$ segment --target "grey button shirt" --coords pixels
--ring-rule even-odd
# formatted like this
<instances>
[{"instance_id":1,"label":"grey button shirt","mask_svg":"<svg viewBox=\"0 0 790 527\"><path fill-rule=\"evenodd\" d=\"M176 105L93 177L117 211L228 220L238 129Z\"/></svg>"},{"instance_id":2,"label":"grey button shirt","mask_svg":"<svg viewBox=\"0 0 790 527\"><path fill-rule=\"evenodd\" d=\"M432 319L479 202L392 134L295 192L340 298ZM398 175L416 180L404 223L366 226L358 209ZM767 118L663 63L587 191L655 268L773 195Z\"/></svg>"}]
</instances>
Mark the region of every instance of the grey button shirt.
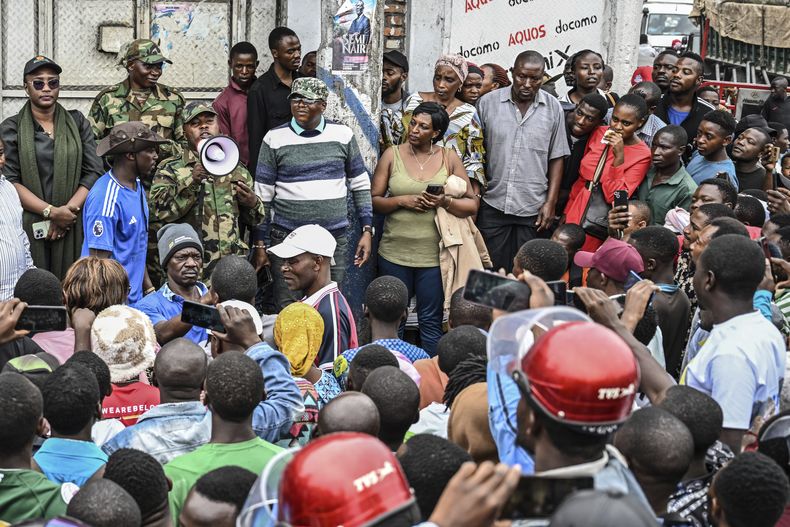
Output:
<instances>
[{"instance_id":1,"label":"grey button shirt","mask_svg":"<svg viewBox=\"0 0 790 527\"><path fill-rule=\"evenodd\" d=\"M540 89L534 102L523 116L512 98L511 86L488 93L478 101L477 106L484 137L487 160L486 171L489 184L483 199L487 204L507 214L525 217L536 216L547 198L548 182L548 161L570 155L566 134L563 111L557 99Z\"/></svg>"}]
</instances>

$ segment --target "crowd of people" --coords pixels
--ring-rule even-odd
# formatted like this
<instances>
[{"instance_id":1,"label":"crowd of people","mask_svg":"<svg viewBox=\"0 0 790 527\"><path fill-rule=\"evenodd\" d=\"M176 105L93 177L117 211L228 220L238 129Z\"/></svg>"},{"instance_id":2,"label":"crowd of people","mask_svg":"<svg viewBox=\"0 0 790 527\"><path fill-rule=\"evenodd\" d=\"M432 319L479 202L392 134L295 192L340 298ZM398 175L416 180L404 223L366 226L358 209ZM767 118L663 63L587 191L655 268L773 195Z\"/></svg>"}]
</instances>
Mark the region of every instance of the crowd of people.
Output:
<instances>
[{"instance_id":1,"label":"crowd of people","mask_svg":"<svg viewBox=\"0 0 790 527\"><path fill-rule=\"evenodd\" d=\"M119 55L128 77L98 93L87 116L58 104L61 67L48 57L34 56L23 68L27 104L0 126L0 525L94 526L395 526L474 527L491 525L757 527L790 526L790 397L783 396L790 323L790 165L788 79L775 77L762 113L737 120L704 83L704 61L694 53L639 48L653 63L636 69L627 95L612 92L613 77L629 75L591 49L574 52L564 69L568 93L557 98L538 51L522 51L510 67L471 64L459 55L443 55L436 61L432 86L408 93L409 59L394 49L383 54L379 160L369 172L351 127L324 117L330 93L312 52L304 54L294 31L278 26L268 37L273 64L261 75L256 47L242 41L229 50L230 81L214 102L192 101L159 81L168 60L153 40L134 40ZM469 301L464 286L470 273L482 269L522 284L516 303L530 309L512 312ZM240 162L221 172L205 160L204 141L222 134L237 142ZM374 266L361 309L347 301L349 268ZM29 307L66 315L62 327L19 329Z\"/></svg>"}]
</instances>

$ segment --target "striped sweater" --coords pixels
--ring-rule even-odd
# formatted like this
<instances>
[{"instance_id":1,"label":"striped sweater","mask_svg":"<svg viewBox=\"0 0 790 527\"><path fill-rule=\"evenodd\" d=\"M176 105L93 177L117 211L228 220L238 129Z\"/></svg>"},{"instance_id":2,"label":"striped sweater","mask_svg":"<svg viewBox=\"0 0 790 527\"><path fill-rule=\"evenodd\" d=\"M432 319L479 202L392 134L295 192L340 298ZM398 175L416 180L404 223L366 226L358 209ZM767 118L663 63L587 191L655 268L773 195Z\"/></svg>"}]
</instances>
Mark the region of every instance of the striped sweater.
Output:
<instances>
[{"instance_id":1,"label":"striped sweater","mask_svg":"<svg viewBox=\"0 0 790 527\"><path fill-rule=\"evenodd\" d=\"M270 130L264 138L259 155L255 179L255 191L266 207L266 218L272 218L272 223L289 231L306 224L317 223L335 235L342 235L349 223L347 197L350 188L362 226L372 224L371 188L369 175L364 165L358 146L351 129L343 124L323 120L317 129L298 133L291 122ZM258 232L255 238L262 238L262 233Z\"/></svg>"}]
</instances>

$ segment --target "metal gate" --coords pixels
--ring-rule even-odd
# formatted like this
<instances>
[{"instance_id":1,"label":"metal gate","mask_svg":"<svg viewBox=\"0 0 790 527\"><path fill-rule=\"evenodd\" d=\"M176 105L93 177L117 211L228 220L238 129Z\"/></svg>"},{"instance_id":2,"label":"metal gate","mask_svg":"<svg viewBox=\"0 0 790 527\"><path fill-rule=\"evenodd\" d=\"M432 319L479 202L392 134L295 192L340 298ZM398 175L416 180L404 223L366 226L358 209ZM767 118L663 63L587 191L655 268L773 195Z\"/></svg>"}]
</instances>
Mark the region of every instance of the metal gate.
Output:
<instances>
[{"instance_id":1,"label":"metal gate","mask_svg":"<svg viewBox=\"0 0 790 527\"><path fill-rule=\"evenodd\" d=\"M170 1L138 0L0 0L2 84L0 92L0 120L15 114L25 102L22 73L25 62L37 54L49 56L62 67L60 102L67 108L78 109L86 113L98 90L125 79L127 73L118 63L118 51L123 43L136 38L158 39L165 55L173 61L173 65L166 65L160 82L180 89L186 98L210 100L227 84L227 53L234 42L250 40L259 50L262 68L269 67L269 54L266 36L276 26L278 17L277 0L230 0Z\"/></svg>"}]
</instances>

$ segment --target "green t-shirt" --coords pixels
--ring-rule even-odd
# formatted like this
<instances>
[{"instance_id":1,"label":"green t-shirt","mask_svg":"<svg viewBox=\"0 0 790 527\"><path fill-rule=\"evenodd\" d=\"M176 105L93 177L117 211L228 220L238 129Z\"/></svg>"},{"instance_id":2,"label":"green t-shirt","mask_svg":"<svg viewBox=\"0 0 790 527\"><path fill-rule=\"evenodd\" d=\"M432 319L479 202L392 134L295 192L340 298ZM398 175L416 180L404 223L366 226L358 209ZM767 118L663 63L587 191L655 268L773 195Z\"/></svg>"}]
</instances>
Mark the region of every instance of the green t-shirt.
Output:
<instances>
[{"instance_id":1,"label":"green t-shirt","mask_svg":"<svg viewBox=\"0 0 790 527\"><path fill-rule=\"evenodd\" d=\"M187 496L195 482L203 475L217 468L225 466L239 466L260 475L269 461L284 449L256 437L252 440L231 444L209 443L201 446L189 453L176 457L164 466L165 474L172 480L173 486L169 494L170 509L173 519L173 525L178 525L178 518Z\"/></svg>"},{"instance_id":2,"label":"green t-shirt","mask_svg":"<svg viewBox=\"0 0 790 527\"><path fill-rule=\"evenodd\" d=\"M46 519L65 514L68 501L79 488L70 483L61 485L51 482L41 473L32 470L16 469L0 469L0 521L7 522L11 524L27 520L42 518Z\"/></svg>"}]
</instances>

